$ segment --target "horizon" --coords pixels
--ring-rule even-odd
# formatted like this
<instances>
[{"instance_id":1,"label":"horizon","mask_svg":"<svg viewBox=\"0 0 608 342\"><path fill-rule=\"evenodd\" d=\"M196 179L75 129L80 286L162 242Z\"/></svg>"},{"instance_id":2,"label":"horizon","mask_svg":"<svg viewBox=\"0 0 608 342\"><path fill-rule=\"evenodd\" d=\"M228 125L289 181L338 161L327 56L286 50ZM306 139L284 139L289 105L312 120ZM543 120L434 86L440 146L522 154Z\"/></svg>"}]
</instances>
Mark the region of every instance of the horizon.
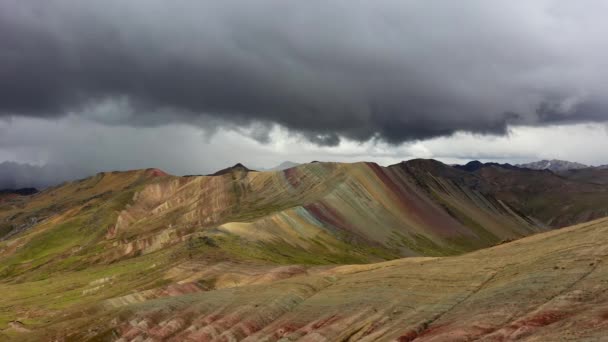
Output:
<instances>
[{"instance_id":1,"label":"horizon","mask_svg":"<svg viewBox=\"0 0 608 342\"><path fill-rule=\"evenodd\" d=\"M101 173L126 172L144 170L158 170L172 176L180 177L189 176L212 176L216 172L240 166L247 168L251 172L271 172L280 171L289 168L312 163L343 163L347 164L366 163L374 163L383 167L387 167L415 160L432 160L440 162L448 166L464 166L476 162L483 164L489 164L508 165L525 168L526 165L543 162L563 162L576 164L580 164L579 167L594 168L605 166L604 164L596 165L589 165L576 162L556 159L548 159L538 160L526 163L514 163L493 161L491 160L487 161L475 159L460 163L450 163L434 158L412 158L393 163L381 164L374 161L363 160L345 161L321 160L315 160L304 162L295 162L287 160L269 167L256 167L240 162L222 167L208 172L197 172L181 174L176 174L157 167L147 167L132 169L114 169L98 170L91 173L70 176L60 175L55 175L55 179L43 179L58 170L52 168L48 170L49 165L39 165L23 164L10 161L0 162L0 191L7 191L34 188L32 189L42 190L68 182L89 178ZM36 169L41 173L34 173L34 177L42 177L43 181L39 179L33 180L31 175L22 179L16 173L10 174L2 174L5 168L2 168L7 165L16 166L16 170L20 172L23 171L23 167ZM283 168L284 164L295 164L295 165ZM548 168L540 168L539 170Z\"/></svg>"},{"instance_id":2,"label":"horizon","mask_svg":"<svg viewBox=\"0 0 608 342\"><path fill-rule=\"evenodd\" d=\"M525 160L521 162L511 162L508 160L484 159L457 159L457 163L448 161L444 158L422 157L411 157L413 158L399 160L394 162L380 163L372 160L358 159L345 161L328 159L322 160L299 161L287 160L280 161L274 164L260 165L239 161L232 164L227 164L217 169L213 169L209 172L215 171L236 166L240 164L248 168L252 171L269 171L284 164L295 164L299 165L317 162L328 163L359 163L364 162L375 163L381 166L385 167L417 159L428 160L435 160L447 165L459 165L463 166L472 162L480 162L484 164L490 163L503 164L507 164L515 166L539 162L551 162L555 161L581 164L592 168L607 165L602 163L596 165L583 163L575 160L567 160L555 158L550 158L529 160ZM119 172L152 169L166 170L159 167L151 166L146 167L119 169L103 169L96 172ZM44 168L50 164L41 164L23 163L11 160L0 161L0 165L5 164L9 164L39 168ZM173 174L177 176L181 176L181 174Z\"/></svg>"}]
</instances>

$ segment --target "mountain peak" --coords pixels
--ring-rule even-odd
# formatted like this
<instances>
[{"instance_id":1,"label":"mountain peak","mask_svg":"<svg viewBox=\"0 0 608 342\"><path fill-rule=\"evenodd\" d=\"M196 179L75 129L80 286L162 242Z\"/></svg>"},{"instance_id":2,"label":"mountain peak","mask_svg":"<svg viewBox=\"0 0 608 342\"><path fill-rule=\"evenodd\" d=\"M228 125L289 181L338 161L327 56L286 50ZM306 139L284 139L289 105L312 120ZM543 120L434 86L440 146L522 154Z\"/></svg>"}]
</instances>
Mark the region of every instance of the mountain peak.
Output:
<instances>
[{"instance_id":1,"label":"mountain peak","mask_svg":"<svg viewBox=\"0 0 608 342\"><path fill-rule=\"evenodd\" d=\"M526 168L536 170L549 170L555 172L561 172L574 169L578 169L589 168L590 166L576 162L565 161L565 160L552 159L550 160L543 160L522 164L518 164L517 166L522 168Z\"/></svg>"},{"instance_id":2,"label":"mountain peak","mask_svg":"<svg viewBox=\"0 0 608 342\"><path fill-rule=\"evenodd\" d=\"M234 172L246 172L244 173L251 172L255 172L255 170L250 169L241 163L240 162L230 167L226 168L218 171L210 175L213 176L218 176L231 173Z\"/></svg>"},{"instance_id":3,"label":"mountain peak","mask_svg":"<svg viewBox=\"0 0 608 342\"><path fill-rule=\"evenodd\" d=\"M148 168L150 169L146 169L146 172L149 176L154 177L159 177L168 176L169 174L162 170L157 168Z\"/></svg>"},{"instance_id":4,"label":"mountain peak","mask_svg":"<svg viewBox=\"0 0 608 342\"><path fill-rule=\"evenodd\" d=\"M471 161L464 165L453 165L454 168L465 171L470 172L474 172L485 167L497 167L505 169L516 169L520 168L512 165L507 163L503 164L492 162L487 163L483 163L477 160L473 160L475 161Z\"/></svg>"},{"instance_id":5,"label":"mountain peak","mask_svg":"<svg viewBox=\"0 0 608 342\"><path fill-rule=\"evenodd\" d=\"M471 161L464 165L454 165L454 167L465 171L472 172L477 170L483 167L484 165L483 163L477 160L473 160L475 161Z\"/></svg>"},{"instance_id":6,"label":"mountain peak","mask_svg":"<svg viewBox=\"0 0 608 342\"><path fill-rule=\"evenodd\" d=\"M280 171L288 169L301 165L301 164L290 161L285 161L273 167L269 168L262 168L258 170L262 171Z\"/></svg>"}]
</instances>

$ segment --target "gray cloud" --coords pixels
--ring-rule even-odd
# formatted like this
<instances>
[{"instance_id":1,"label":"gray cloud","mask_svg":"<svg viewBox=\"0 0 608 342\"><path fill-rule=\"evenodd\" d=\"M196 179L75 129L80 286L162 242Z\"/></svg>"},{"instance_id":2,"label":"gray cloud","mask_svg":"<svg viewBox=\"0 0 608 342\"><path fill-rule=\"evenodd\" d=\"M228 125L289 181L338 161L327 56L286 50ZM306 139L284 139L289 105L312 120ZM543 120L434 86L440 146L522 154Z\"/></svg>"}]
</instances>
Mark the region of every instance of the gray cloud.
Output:
<instances>
[{"instance_id":1,"label":"gray cloud","mask_svg":"<svg viewBox=\"0 0 608 342\"><path fill-rule=\"evenodd\" d=\"M608 145L607 127L602 124L585 124L544 127L512 127L507 136L491 136L463 133L395 146L375 141L362 143L344 140L336 147L318 146L288 132L282 128L274 127L269 134L267 143L259 142L251 138L258 133L221 128L213 135L189 124L172 124L147 127L109 125L70 115L56 120L16 117L9 121L0 120L0 160L12 160L20 163L44 165L40 167L0 162L0 189L31 186L42 187L56 184L61 181L89 176L101 171L140 169L156 167L176 175L195 174L208 174L240 162L254 169L270 168L286 160L303 163L315 160L351 162L372 161L387 165L414 158L434 158L447 163L465 163L473 159L517 163L556 158L596 165L608 163L608 150L589 147Z\"/></svg>"},{"instance_id":2,"label":"gray cloud","mask_svg":"<svg viewBox=\"0 0 608 342\"><path fill-rule=\"evenodd\" d=\"M504 134L509 124L538 125L608 120L607 73L608 47L604 36L608 27L603 16L607 7L599 2L569 2L545 0L518 2L463 1L456 3L441 1L279 1L110 0L102 1L61 0L0 0L0 113L5 116L58 117L69 113L81 115L109 124L153 126L179 122L210 128L221 126L245 127L254 124L252 135L261 141L269 139L264 127L276 122L318 144L336 145L342 137L363 141L375 138L393 143L449 135L457 131Z\"/></svg>"},{"instance_id":3,"label":"gray cloud","mask_svg":"<svg viewBox=\"0 0 608 342\"><path fill-rule=\"evenodd\" d=\"M41 189L67 181L82 177L92 175L86 171L60 164L37 165L33 165L25 163L7 162L2 162L0 165L0 190L25 188L30 187Z\"/></svg>"}]
</instances>

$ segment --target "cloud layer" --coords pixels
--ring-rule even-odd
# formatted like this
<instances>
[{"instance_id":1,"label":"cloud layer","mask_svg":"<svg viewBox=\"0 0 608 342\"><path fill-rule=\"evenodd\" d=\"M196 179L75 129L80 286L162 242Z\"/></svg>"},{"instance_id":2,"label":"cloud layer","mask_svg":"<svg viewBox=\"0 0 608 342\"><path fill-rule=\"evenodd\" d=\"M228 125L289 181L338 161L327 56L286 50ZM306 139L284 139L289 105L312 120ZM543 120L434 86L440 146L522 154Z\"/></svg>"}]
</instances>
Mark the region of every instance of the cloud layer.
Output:
<instances>
[{"instance_id":1,"label":"cloud layer","mask_svg":"<svg viewBox=\"0 0 608 342\"><path fill-rule=\"evenodd\" d=\"M72 116L55 120L24 118L16 118L9 122L0 120L0 160L12 160L20 163L40 165L35 167L0 162L0 189L31 186L42 187L56 184L62 181L90 176L101 171L140 169L156 167L176 175L197 174L208 174L240 162L253 169L271 168L286 160L303 163L315 160L346 162L369 161L387 165L414 158L433 158L448 163L464 163L474 160L520 163L553 158L575 161L592 165L608 164L608 150L595 148L599 146L608 146L608 131L605 125L593 124L566 125L555 127L515 127L505 136L484 136L467 133L458 133L449 137L440 137L417 142L395 145L374 141L364 143L343 139L337 147L320 146L293 135L285 129L275 126L270 132L268 142L262 143L251 138L249 132L240 133L230 129L219 128L217 134L210 135L191 125L181 124L160 125L155 127L111 126Z\"/></svg>"},{"instance_id":2,"label":"cloud layer","mask_svg":"<svg viewBox=\"0 0 608 342\"><path fill-rule=\"evenodd\" d=\"M359 141L378 139L392 143L450 135L457 131L503 134L509 125L540 125L608 120L608 53L606 5L596 1L565 2L544 0L519 2L461 1L457 3L442 1L280 1L110 0L100 1L58 0L0 0L0 116L60 117L68 114L82 116L112 125L155 126L181 122L211 129L220 126L258 128L249 130L260 142L268 139L268 128L277 123L321 145L337 145L341 137Z\"/></svg>"}]
</instances>

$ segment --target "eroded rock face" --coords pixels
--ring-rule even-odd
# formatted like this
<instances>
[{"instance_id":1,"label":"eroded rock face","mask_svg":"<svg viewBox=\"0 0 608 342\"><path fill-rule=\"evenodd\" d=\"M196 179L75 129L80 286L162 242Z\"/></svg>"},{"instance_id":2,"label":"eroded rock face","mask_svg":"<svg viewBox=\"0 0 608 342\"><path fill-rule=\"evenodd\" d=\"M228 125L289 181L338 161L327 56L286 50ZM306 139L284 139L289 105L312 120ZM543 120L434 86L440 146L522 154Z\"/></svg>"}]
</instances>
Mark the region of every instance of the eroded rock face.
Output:
<instances>
[{"instance_id":1,"label":"eroded rock face","mask_svg":"<svg viewBox=\"0 0 608 342\"><path fill-rule=\"evenodd\" d=\"M397 255L420 255L472 249L493 244L499 241L528 235L546 228L537 226L528 218L495 198L439 178L427 179L423 189L404 168L396 167L384 168L372 163L341 164L337 163L313 163L277 172L226 172L217 176L167 177L146 186L135 194L132 201L119 215L115 224L108 229L106 239L119 239L124 235L133 235L124 251L127 255L136 251L146 252L154 241L168 241L162 230L171 230L179 237L196 230L215 229L253 241L272 241L283 240L307 251L316 237L323 235L335 240L347 240L374 247L389 248L396 251ZM456 241L468 241L460 246Z\"/></svg>"}]
</instances>

